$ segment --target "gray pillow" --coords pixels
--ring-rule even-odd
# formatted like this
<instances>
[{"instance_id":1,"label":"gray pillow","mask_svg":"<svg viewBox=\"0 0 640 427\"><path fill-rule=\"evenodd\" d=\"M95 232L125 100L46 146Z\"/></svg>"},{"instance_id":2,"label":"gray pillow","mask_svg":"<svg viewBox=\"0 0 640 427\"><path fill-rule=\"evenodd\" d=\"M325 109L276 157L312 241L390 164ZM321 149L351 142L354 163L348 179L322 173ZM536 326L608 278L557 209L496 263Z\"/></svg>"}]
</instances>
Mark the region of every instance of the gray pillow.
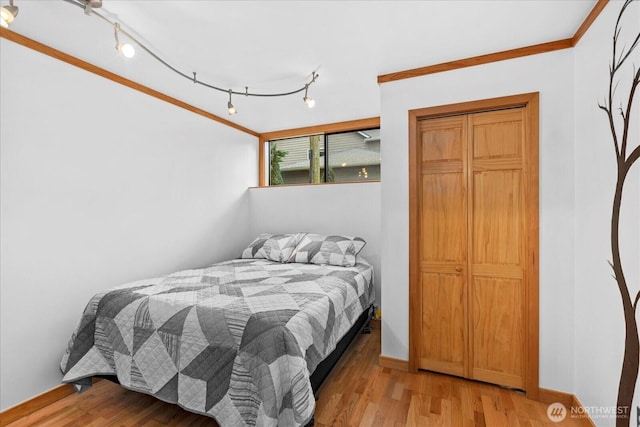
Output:
<instances>
[{"instance_id":1,"label":"gray pillow","mask_svg":"<svg viewBox=\"0 0 640 427\"><path fill-rule=\"evenodd\" d=\"M301 263L325 264L349 267L354 266L356 262L356 256L362 249L366 243L362 238L337 235L324 235L307 233L298 244L293 254L291 261Z\"/></svg>"},{"instance_id":2,"label":"gray pillow","mask_svg":"<svg viewBox=\"0 0 640 427\"><path fill-rule=\"evenodd\" d=\"M297 233L295 234L280 234L276 235L268 234L260 234L247 248L243 250L241 257L245 259L251 258L258 259L266 259L283 263L289 262L298 243L304 235L304 233Z\"/></svg>"}]
</instances>

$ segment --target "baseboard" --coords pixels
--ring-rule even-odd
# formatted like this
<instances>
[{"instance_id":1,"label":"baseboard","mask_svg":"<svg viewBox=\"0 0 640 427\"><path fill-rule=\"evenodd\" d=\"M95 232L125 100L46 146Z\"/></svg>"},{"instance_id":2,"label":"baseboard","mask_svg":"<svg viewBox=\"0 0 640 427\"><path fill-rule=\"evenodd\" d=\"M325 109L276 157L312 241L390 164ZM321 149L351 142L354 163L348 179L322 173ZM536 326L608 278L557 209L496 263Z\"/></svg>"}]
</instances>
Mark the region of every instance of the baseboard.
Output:
<instances>
[{"instance_id":1,"label":"baseboard","mask_svg":"<svg viewBox=\"0 0 640 427\"><path fill-rule=\"evenodd\" d=\"M62 384L54 388L14 406L5 410L5 411L0 412L0 427L3 427L31 414L36 411L45 407L75 392L75 388L69 384Z\"/></svg>"},{"instance_id":2,"label":"baseboard","mask_svg":"<svg viewBox=\"0 0 640 427\"><path fill-rule=\"evenodd\" d=\"M379 366L405 372L408 372L408 361L379 355L379 360L378 362Z\"/></svg>"},{"instance_id":3,"label":"baseboard","mask_svg":"<svg viewBox=\"0 0 640 427\"><path fill-rule=\"evenodd\" d=\"M571 417L572 413L572 408L577 415L591 426L596 427L596 425L585 410L582 404L574 394L549 389L539 388L539 401L545 403L551 404L557 402L565 406L568 412L568 417Z\"/></svg>"},{"instance_id":4,"label":"baseboard","mask_svg":"<svg viewBox=\"0 0 640 427\"><path fill-rule=\"evenodd\" d=\"M549 404L557 402L562 404L568 408L572 406L576 397L572 394L563 392L550 389L540 388L539 390L538 401Z\"/></svg>"},{"instance_id":5,"label":"baseboard","mask_svg":"<svg viewBox=\"0 0 640 427\"><path fill-rule=\"evenodd\" d=\"M575 408L584 408L582 404L577 397L578 396L572 395L573 398L572 403L572 407ZM596 425L592 419L587 414L584 419L588 422L591 427L596 427ZM584 411L581 412L585 413Z\"/></svg>"}]
</instances>

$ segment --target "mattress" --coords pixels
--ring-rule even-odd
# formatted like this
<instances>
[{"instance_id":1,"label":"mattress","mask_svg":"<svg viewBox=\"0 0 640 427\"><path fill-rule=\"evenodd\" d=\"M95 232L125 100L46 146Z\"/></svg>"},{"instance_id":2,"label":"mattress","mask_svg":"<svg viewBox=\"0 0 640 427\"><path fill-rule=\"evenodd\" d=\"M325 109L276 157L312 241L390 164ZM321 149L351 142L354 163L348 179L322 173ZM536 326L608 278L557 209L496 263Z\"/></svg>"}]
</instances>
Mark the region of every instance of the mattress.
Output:
<instances>
[{"instance_id":1,"label":"mattress","mask_svg":"<svg viewBox=\"0 0 640 427\"><path fill-rule=\"evenodd\" d=\"M87 305L61 362L64 382L74 384L79 391L91 385L91 377L99 375L115 375L122 386L177 404L188 410L215 418L221 426L303 426L312 418L315 404L310 378L316 366L335 348L336 344L356 320L374 301L373 268L359 256L354 267L276 262L260 259L235 259L200 269L185 270L157 278L134 282L95 295Z\"/></svg>"}]
</instances>

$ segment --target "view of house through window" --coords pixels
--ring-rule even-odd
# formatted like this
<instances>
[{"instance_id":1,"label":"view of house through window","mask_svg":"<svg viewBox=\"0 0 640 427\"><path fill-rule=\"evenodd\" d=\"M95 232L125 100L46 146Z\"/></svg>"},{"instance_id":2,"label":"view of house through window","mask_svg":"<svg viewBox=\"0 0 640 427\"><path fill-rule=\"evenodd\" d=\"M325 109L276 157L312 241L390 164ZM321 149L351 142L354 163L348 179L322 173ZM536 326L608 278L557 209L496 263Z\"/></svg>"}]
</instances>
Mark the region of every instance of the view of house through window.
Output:
<instances>
[{"instance_id":1,"label":"view of house through window","mask_svg":"<svg viewBox=\"0 0 640 427\"><path fill-rule=\"evenodd\" d=\"M380 180L380 128L356 131L327 134L314 135L269 141L270 163L270 185L332 182L350 182Z\"/></svg>"}]
</instances>

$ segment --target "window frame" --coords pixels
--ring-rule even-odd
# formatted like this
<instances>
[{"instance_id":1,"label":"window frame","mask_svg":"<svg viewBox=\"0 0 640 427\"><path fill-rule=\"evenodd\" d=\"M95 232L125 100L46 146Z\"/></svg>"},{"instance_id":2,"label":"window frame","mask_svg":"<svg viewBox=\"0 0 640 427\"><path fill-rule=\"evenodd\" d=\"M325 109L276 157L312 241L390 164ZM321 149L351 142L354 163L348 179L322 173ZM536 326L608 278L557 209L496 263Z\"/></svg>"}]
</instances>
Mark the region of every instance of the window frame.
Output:
<instances>
[{"instance_id":1,"label":"window frame","mask_svg":"<svg viewBox=\"0 0 640 427\"><path fill-rule=\"evenodd\" d=\"M318 125L300 128L288 129L270 132L266 132L259 135L258 158L259 187L281 187L284 185L272 186L269 185L269 170L268 145L269 141L273 140L315 135L324 135L328 134L349 132L376 128L380 128L380 117L372 117L370 118ZM316 185L337 184L329 182L320 182L322 183L286 184L283 186L290 185ZM373 181L351 181L355 183ZM327 156L324 157L326 162Z\"/></svg>"}]
</instances>

